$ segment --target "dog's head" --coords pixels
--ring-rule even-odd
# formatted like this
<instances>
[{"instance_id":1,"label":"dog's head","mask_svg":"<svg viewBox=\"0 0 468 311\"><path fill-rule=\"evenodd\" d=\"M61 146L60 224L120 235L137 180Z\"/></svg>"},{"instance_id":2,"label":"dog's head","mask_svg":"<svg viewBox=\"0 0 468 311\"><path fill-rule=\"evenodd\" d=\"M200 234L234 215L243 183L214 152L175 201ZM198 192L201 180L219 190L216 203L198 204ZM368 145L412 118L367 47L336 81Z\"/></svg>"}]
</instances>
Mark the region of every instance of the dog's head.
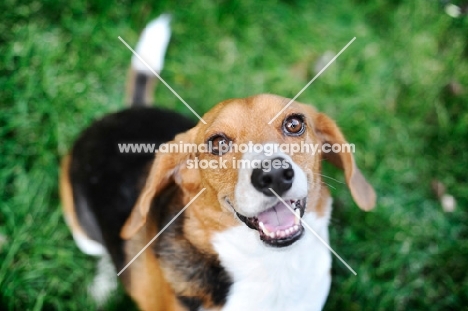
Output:
<instances>
[{"instance_id":1,"label":"dog's head","mask_svg":"<svg viewBox=\"0 0 468 311\"><path fill-rule=\"evenodd\" d=\"M367 211L375 206L376 194L356 166L353 155L336 123L310 106L294 102L269 123L286 105L291 100L273 95L259 95L247 98L228 100L220 103L202 117L207 123L201 123L187 132L177 135L169 145L178 146L178 153L158 153L154 162L145 187L122 232L124 239L131 236L145 223L152 199L170 184L177 184L183 192L185 204L204 188L202 195L194 201L188 209L195 218L201 220L189 230L193 232L211 232L237 225L245 225L259 233L257 237L272 246L287 246L300 239L304 230L297 216L302 217L305 212L317 210L322 192L321 171L321 162L324 158L343 170L353 199L360 208ZM188 146L183 151L179 146ZM322 148L327 143L328 149Z\"/></svg>"}]
</instances>

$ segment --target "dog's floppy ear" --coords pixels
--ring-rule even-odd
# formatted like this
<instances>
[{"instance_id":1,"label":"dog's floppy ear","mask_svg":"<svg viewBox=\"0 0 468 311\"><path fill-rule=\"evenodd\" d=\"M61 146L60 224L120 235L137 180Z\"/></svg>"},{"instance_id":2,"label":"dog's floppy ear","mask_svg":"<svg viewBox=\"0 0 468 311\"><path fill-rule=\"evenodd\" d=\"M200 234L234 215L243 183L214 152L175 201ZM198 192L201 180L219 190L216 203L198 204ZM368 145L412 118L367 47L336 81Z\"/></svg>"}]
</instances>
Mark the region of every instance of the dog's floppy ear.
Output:
<instances>
[{"instance_id":1,"label":"dog's floppy ear","mask_svg":"<svg viewBox=\"0 0 468 311\"><path fill-rule=\"evenodd\" d=\"M352 196L356 204L363 210L368 211L374 208L376 201L376 194L372 186L367 181L356 165L352 152L341 147L341 152L337 153L331 151L326 153L322 152L323 158L339 168L344 170L346 181ZM322 141L323 144L327 143L331 145L338 144L341 146L348 144L339 128L334 121L324 114L316 112L312 107L305 105L307 110L310 112L316 133Z\"/></svg>"},{"instance_id":2,"label":"dog's floppy ear","mask_svg":"<svg viewBox=\"0 0 468 311\"><path fill-rule=\"evenodd\" d=\"M161 149L157 154L154 160L147 178L146 183L129 217L121 230L121 237L124 239L129 239L146 223L147 215L150 209L154 197L158 195L171 184L176 184L181 187L184 192L193 190L191 188L197 188L199 184L199 180L198 171L194 169L187 169L186 163L193 155L189 153L177 152L161 152ZM176 144L180 146L180 142L184 143L193 143L196 127L186 132L178 135L174 139L166 144L167 150L171 150L170 146Z\"/></svg>"}]
</instances>

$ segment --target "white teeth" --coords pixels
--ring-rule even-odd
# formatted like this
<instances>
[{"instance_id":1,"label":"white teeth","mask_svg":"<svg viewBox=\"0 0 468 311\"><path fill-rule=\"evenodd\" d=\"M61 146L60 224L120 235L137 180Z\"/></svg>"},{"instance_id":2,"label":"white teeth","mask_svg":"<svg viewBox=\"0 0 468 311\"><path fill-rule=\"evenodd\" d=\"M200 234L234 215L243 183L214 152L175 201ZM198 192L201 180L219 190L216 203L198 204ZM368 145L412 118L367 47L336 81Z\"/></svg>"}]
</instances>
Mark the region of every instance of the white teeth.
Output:
<instances>
[{"instance_id":1,"label":"white teeth","mask_svg":"<svg viewBox=\"0 0 468 311\"><path fill-rule=\"evenodd\" d=\"M267 235L271 238L275 238L275 237L279 238L283 238L291 235L299 230L299 226L298 225L294 225L294 226L284 230L279 230L275 232L273 232Z\"/></svg>"},{"instance_id":2,"label":"white teeth","mask_svg":"<svg viewBox=\"0 0 468 311\"><path fill-rule=\"evenodd\" d=\"M266 235L271 235L271 234L265 227L263 223L264 222L259 222L259 226L261 229L265 234Z\"/></svg>"},{"instance_id":3,"label":"white teeth","mask_svg":"<svg viewBox=\"0 0 468 311\"><path fill-rule=\"evenodd\" d=\"M259 226L260 228L266 236L268 236L271 238L283 238L297 231L298 231L299 227L298 225L294 225L294 226L284 230L279 230L275 232L271 232L267 229L263 223L264 222L259 222Z\"/></svg>"},{"instance_id":4,"label":"white teeth","mask_svg":"<svg viewBox=\"0 0 468 311\"><path fill-rule=\"evenodd\" d=\"M299 224L301 216L301 214L300 216L301 212L299 208L294 211L296 216L294 222L295 225Z\"/></svg>"}]
</instances>

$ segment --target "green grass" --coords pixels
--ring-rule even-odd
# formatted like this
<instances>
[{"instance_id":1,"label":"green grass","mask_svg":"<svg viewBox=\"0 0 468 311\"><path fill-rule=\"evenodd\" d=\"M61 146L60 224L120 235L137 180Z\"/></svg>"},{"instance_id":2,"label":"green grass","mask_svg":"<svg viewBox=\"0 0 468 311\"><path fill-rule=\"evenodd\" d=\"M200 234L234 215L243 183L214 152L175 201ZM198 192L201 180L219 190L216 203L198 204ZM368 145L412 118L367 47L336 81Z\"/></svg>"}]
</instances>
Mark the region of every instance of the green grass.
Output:
<instances>
[{"instance_id":1,"label":"green grass","mask_svg":"<svg viewBox=\"0 0 468 311\"><path fill-rule=\"evenodd\" d=\"M91 310L95 308L85 292L93 274L94 260L80 253L63 221L59 206L57 182L59 160L67 151L80 131L96 118L123 107L125 77L131 54L116 37L121 36L133 46L140 31L149 20L164 12L173 13L173 35L162 76L195 110L202 113L223 99L267 92L292 97L313 77L312 66L327 51L337 52L356 35L356 40L321 77L300 96L299 100L312 104L336 119L349 140L357 145L356 160L361 169L375 187L379 196L377 210L363 214L353 203L344 184L328 181L334 187L335 207L330 229L332 246L359 273L355 277L338 261L334 259L332 288L326 310L460 310L468 305L468 211L467 167L468 159L468 18L452 19L444 13L438 1L338 1L313 3L309 1L258 3L247 1L205 1L179 4L163 1L153 5L148 1L130 1L86 3L82 1L25 1L5 0L0 5L0 197L0 234L8 239L0 248L0 310ZM457 200L457 209L452 213L445 213L429 187L432 179L440 180ZM194 117L162 84L155 93L158 104ZM464 87L462 94L454 94L445 86L454 80ZM108 309L122 308L125 298L114 298ZM326 173L342 181L341 172L326 166Z\"/></svg>"}]
</instances>

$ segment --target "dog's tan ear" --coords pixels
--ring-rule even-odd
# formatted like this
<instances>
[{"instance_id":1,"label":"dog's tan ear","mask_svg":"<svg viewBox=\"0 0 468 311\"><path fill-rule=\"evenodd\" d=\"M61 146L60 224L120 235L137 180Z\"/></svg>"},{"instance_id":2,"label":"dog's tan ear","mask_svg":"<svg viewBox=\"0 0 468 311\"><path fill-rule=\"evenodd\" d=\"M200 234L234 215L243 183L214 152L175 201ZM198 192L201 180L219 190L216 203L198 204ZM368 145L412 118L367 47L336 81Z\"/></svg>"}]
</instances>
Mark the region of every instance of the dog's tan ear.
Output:
<instances>
[{"instance_id":1,"label":"dog's tan ear","mask_svg":"<svg viewBox=\"0 0 468 311\"><path fill-rule=\"evenodd\" d=\"M322 152L323 158L339 168L344 170L346 181L352 196L356 204L363 210L368 211L374 208L376 201L376 194L372 186L367 181L358 168L355 163L353 155L351 151L341 147L341 152L337 153L331 151L326 153ZM310 113L309 113L312 117L316 133L322 141L323 144L327 143L331 145L338 144L341 146L348 144L339 128L334 121L324 114L316 112L312 107L305 105Z\"/></svg>"},{"instance_id":2,"label":"dog's tan ear","mask_svg":"<svg viewBox=\"0 0 468 311\"><path fill-rule=\"evenodd\" d=\"M191 191L191 188L196 188L199 184L198 171L186 168L186 162L192 155L187 153L177 152L158 152L149 172L145 185L129 217L121 230L121 237L124 239L130 239L146 222L147 216L154 198L158 195L171 184L178 184L184 192ZM192 143L195 135L195 127L187 132L177 135L174 140L166 144L168 150L172 150L170 146L175 144L180 146L180 142L185 143Z\"/></svg>"}]
</instances>

